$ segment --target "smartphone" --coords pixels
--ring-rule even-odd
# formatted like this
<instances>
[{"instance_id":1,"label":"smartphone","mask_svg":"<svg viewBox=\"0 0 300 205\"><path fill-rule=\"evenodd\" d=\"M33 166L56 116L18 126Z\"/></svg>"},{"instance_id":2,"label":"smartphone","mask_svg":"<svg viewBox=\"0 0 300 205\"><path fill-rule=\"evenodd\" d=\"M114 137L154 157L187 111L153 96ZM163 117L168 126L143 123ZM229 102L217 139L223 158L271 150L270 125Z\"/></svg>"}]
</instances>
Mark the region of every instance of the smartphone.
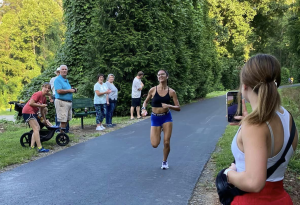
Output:
<instances>
[{"instance_id":1,"label":"smartphone","mask_svg":"<svg viewBox=\"0 0 300 205\"><path fill-rule=\"evenodd\" d=\"M242 99L238 91L229 91L231 92L227 92L226 97L226 104L227 118L228 122L239 122L240 120L235 119L234 116L242 116ZM240 100L240 106L238 106L239 102Z\"/></svg>"}]
</instances>

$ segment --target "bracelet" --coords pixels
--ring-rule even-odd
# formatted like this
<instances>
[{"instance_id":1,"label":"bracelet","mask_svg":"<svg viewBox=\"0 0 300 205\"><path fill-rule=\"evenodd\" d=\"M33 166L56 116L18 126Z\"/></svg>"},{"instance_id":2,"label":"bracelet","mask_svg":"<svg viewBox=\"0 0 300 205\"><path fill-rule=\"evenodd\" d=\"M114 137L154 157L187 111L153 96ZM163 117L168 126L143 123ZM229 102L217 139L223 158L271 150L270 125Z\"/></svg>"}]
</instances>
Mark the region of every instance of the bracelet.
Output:
<instances>
[{"instance_id":1,"label":"bracelet","mask_svg":"<svg viewBox=\"0 0 300 205\"><path fill-rule=\"evenodd\" d=\"M143 109L146 110L145 107L140 108L143 110Z\"/></svg>"},{"instance_id":2,"label":"bracelet","mask_svg":"<svg viewBox=\"0 0 300 205\"><path fill-rule=\"evenodd\" d=\"M235 171L235 170L228 168L224 171L225 176L226 174L227 181L229 184L228 177L228 172L231 171Z\"/></svg>"}]
</instances>

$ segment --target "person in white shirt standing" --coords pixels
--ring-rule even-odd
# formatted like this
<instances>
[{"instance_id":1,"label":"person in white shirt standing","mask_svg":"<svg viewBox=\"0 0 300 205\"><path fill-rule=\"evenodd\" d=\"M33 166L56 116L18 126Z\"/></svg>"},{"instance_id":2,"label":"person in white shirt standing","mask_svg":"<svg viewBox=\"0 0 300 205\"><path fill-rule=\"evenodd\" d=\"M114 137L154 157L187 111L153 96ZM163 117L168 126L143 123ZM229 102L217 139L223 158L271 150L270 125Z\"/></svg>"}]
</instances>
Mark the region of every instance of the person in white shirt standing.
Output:
<instances>
[{"instance_id":1,"label":"person in white shirt standing","mask_svg":"<svg viewBox=\"0 0 300 205\"><path fill-rule=\"evenodd\" d=\"M131 112L131 117L132 121L134 118L133 113L134 115L134 109L136 108L137 115L137 119L140 119L141 117L140 113L141 97L141 90L143 89L144 85L141 80L143 78L144 74L142 71L139 71L136 77L134 78L132 86L132 97Z\"/></svg>"},{"instance_id":2,"label":"person in white shirt standing","mask_svg":"<svg viewBox=\"0 0 300 205\"><path fill-rule=\"evenodd\" d=\"M96 123L97 125L96 130L100 130L99 131L106 129L105 128L102 124L102 122L106 114L107 103L108 105L109 103L109 101L108 94L112 92L111 91L103 81L104 81L104 74L99 74L98 77L98 81L94 86L94 93L95 91L94 99L94 103L96 114Z\"/></svg>"},{"instance_id":3,"label":"person in white shirt standing","mask_svg":"<svg viewBox=\"0 0 300 205\"><path fill-rule=\"evenodd\" d=\"M56 78L60 75L60 67L58 67L54 73L55 75L56 73L56 76L52 78L51 78L50 82L52 93L52 98L54 102L55 98L55 91L54 82ZM55 124L56 126L60 126L60 124L57 120L57 114L55 114Z\"/></svg>"}]
</instances>

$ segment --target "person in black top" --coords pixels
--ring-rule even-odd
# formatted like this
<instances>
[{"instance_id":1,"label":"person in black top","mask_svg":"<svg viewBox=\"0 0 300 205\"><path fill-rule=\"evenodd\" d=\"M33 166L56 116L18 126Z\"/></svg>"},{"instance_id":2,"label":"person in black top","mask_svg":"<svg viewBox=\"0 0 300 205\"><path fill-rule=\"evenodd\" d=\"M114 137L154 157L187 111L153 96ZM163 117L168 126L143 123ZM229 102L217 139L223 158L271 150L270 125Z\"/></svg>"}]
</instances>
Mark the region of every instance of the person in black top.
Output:
<instances>
[{"instance_id":1,"label":"person in black top","mask_svg":"<svg viewBox=\"0 0 300 205\"><path fill-rule=\"evenodd\" d=\"M167 160L170 150L170 140L172 132L172 128L173 124L170 109L177 111L180 111L180 107L178 99L175 90L171 89L168 85L168 78L169 76L167 71L163 70L159 70L158 74L157 74L159 85L151 88L146 99L143 104L142 111L142 116L146 116L147 112L145 108L150 100L152 99L151 127L150 136L151 143L154 148L157 148L160 143L161 139L161 134L162 128L164 133L164 141L163 160L162 164L161 169L169 169ZM170 103L171 98L173 99L174 105Z\"/></svg>"}]
</instances>

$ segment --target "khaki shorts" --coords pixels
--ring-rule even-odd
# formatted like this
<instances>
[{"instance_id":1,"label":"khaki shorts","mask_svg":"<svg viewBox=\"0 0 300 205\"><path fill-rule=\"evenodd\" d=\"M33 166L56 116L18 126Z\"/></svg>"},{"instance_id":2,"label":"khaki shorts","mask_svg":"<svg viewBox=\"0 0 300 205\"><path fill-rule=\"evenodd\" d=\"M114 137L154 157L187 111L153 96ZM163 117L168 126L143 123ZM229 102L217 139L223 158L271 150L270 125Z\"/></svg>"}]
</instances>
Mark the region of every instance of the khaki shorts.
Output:
<instances>
[{"instance_id":1,"label":"khaki shorts","mask_svg":"<svg viewBox=\"0 0 300 205\"><path fill-rule=\"evenodd\" d=\"M72 102L63 101L58 99L55 99L55 105L57 117L57 121L60 122L66 122L71 120L72 118Z\"/></svg>"}]
</instances>

